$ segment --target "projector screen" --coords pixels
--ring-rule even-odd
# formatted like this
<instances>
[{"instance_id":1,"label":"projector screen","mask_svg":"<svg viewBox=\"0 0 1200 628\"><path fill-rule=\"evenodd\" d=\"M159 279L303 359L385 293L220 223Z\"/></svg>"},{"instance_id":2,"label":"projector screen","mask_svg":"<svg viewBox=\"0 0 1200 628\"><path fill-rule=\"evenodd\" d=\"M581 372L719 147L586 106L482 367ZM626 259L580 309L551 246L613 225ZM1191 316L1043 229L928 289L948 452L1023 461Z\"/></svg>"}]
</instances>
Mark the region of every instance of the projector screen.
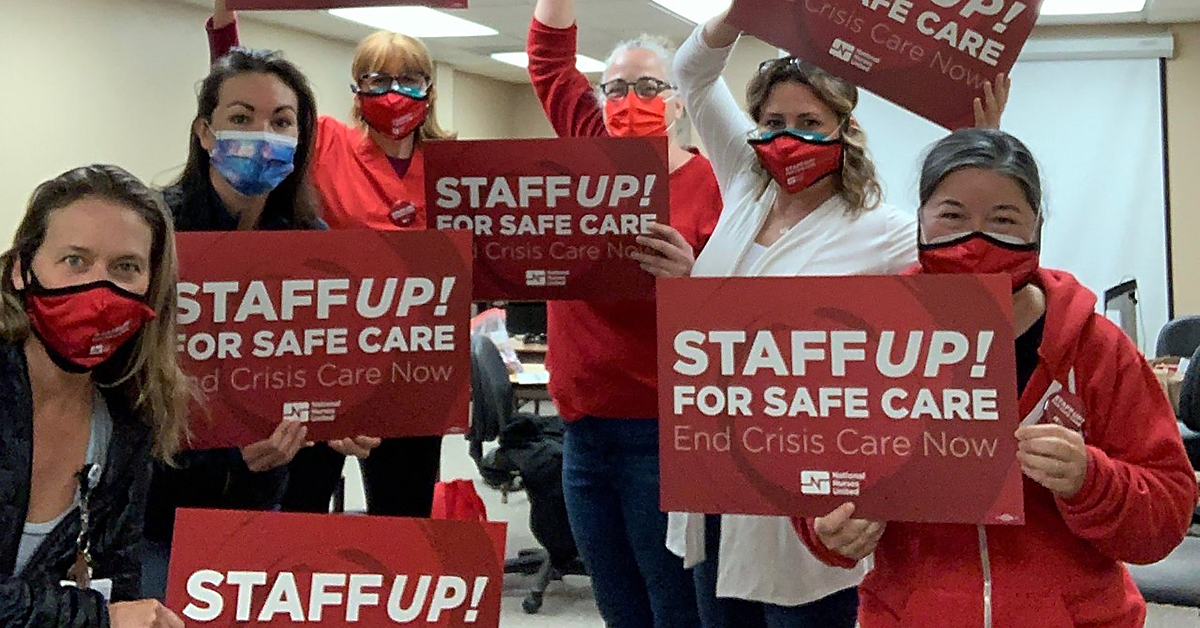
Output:
<instances>
[{"instance_id":1,"label":"projector screen","mask_svg":"<svg viewBox=\"0 0 1200 628\"><path fill-rule=\"evenodd\" d=\"M1002 128L1026 142L1040 163L1048 219L1043 232L1042 265L1070 271L1097 295L1127 279L1136 278L1138 284L1140 340L1143 350L1154 345L1154 338L1169 316L1167 279L1168 275L1160 64L1156 58L1088 61L1019 61L1013 69L1013 90ZM855 115L868 134L868 145L884 182L886 202L915 212L920 161L927 148L947 131L869 93L864 93Z\"/></svg>"}]
</instances>

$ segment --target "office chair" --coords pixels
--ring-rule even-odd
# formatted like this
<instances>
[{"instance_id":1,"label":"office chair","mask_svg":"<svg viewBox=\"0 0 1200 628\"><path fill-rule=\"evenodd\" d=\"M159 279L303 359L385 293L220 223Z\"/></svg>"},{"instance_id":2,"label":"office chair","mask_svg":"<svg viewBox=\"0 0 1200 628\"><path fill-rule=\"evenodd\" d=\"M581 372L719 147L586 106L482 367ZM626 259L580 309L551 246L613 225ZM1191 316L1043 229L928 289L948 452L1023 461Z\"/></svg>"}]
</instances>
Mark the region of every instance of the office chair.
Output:
<instances>
[{"instance_id":1,"label":"office chair","mask_svg":"<svg viewBox=\"0 0 1200 628\"><path fill-rule=\"evenodd\" d=\"M530 505L530 529L542 548L522 549L516 557L506 561L505 572L534 575L534 583L522 604L525 613L534 614L540 610L548 584L567 575L585 575L570 529L561 482L563 424L559 417L549 417L515 412L513 395L507 369L496 346L484 335L474 335L471 342L472 380L472 425L468 437L470 453L487 485L502 492L505 498L510 492L525 491ZM500 446L484 454L482 443L498 439Z\"/></svg>"},{"instance_id":2,"label":"office chair","mask_svg":"<svg viewBox=\"0 0 1200 628\"><path fill-rule=\"evenodd\" d=\"M1156 342L1156 353L1157 357L1174 356L1184 357L1191 356L1200 346L1200 316L1188 316L1171 320L1161 329Z\"/></svg>"}]
</instances>

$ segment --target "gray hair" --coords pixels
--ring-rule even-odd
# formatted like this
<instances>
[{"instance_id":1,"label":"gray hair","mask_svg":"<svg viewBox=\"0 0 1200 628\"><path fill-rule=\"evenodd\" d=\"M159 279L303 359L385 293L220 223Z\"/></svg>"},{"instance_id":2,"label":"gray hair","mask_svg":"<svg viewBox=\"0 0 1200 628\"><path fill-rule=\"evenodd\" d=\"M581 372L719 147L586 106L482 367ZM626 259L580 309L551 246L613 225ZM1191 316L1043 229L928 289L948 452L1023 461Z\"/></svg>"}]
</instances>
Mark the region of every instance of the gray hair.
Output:
<instances>
[{"instance_id":1,"label":"gray hair","mask_svg":"<svg viewBox=\"0 0 1200 628\"><path fill-rule=\"evenodd\" d=\"M969 128L956 131L934 144L925 157L920 178L919 193L921 207L925 205L945 178L962 169L973 168L995 172L1007 176L1020 186L1027 201L1040 221L1044 218L1042 186L1037 162L1026 145L1012 135L996 129Z\"/></svg>"},{"instance_id":2,"label":"gray hair","mask_svg":"<svg viewBox=\"0 0 1200 628\"><path fill-rule=\"evenodd\" d=\"M666 72L666 81L672 85L675 92L675 98L682 98L678 85L678 80L675 73L674 64L677 48L670 40L662 36L643 33L635 38L618 43L607 57L602 81L607 79L608 70L621 54L636 49L647 50L660 59ZM676 121L672 130L677 140L682 144L686 144L690 141L691 133L691 125L685 108L683 112ZM595 95L597 102L602 106L606 99L598 88Z\"/></svg>"}]
</instances>

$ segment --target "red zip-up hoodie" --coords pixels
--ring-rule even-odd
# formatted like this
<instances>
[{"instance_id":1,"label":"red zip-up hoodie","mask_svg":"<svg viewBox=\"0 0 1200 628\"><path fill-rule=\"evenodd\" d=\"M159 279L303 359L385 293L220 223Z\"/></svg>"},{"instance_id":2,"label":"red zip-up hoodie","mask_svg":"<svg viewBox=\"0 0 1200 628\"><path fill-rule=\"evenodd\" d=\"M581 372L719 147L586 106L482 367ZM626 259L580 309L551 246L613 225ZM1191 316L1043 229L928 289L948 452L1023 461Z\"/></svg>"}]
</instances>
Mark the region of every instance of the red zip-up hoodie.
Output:
<instances>
[{"instance_id":1,"label":"red zip-up hoodie","mask_svg":"<svg viewBox=\"0 0 1200 628\"><path fill-rule=\"evenodd\" d=\"M921 627L1068 628L1141 628L1146 615L1145 603L1122 563L1148 564L1164 558L1183 540L1197 501L1197 486L1167 399L1139 351L1115 325L1094 312L1096 297L1067 272L1041 269L1034 280L1046 294L1045 328L1036 369L1020 398L1021 417L1030 417L1054 382L1077 393L1085 407L1084 435L1088 450L1088 469L1081 491L1071 500L1062 500L1026 477L1024 485L1026 520L1025 526L989 526L889 523L875 551L875 566L860 587L860 623L863 628ZM831 565L852 566L851 562L826 548L816 536L811 520L797 520L797 530L816 556ZM1014 416L1012 426L1015 431L1020 421Z\"/></svg>"}]
</instances>

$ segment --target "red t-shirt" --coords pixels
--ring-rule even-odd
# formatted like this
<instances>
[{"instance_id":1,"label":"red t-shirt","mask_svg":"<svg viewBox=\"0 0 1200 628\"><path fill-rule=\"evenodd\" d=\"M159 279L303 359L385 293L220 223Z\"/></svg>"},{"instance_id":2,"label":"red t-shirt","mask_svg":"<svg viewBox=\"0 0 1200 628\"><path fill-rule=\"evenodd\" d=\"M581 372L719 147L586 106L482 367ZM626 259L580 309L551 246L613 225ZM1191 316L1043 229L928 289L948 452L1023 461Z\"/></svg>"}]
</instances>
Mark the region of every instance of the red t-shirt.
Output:
<instances>
[{"instance_id":1,"label":"red t-shirt","mask_svg":"<svg viewBox=\"0 0 1200 628\"><path fill-rule=\"evenodd\" d=\"M657 418L657 349L656 310L654 301L585 302L559 301L547 304L549 347L547 367L551 373L549 389L561 416L570 421L588 416L604 418ZM529 72L536 93L558 135L566 137L606 136L602 113L589 80L575 68L577 27L562 29L550 28L534 19L528 35ZM670 222L699 253L714 231L723 204L709 160L697 154L670 175Z\"/></svg>"},{"instance_id":2,"label":"red t-shirt","mask_svg":"<svg viewBox=\"0 0 1200 628\"><path fill-rule=\"evenodd\" d=\"M323 217L332 229L367 228L379 230L422 229L426 226L423 154L419 145L415 147L408 169L402 178L383 150L361 130L328 116L320 116L318 123L314 153L310 167L310 174L324 210ZM211 60L215 61L239 43L236 22L215 30L211 18L207 24Z\"/></svg>"}]
</instances>

